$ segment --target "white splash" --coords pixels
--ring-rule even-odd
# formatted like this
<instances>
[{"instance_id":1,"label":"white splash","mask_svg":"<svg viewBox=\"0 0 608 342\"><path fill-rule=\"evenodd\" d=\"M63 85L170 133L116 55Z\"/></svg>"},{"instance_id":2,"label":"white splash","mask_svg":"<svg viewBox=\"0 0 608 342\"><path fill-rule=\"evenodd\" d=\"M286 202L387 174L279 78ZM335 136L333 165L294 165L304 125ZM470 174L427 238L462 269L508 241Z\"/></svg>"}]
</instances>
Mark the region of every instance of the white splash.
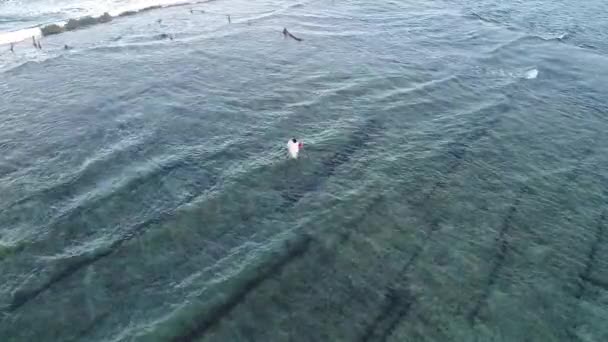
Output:
<instances>
[{"instance_id":1,"label":"white splash","mask_svg":"<svg viewBox=\"0 0 608 342\"><path fill-rule=\"evenodd\" d=\"M526 71L524 75L524 78L527 79L536 79L538 75L539 71L536 69L531 69L527 71Z\"/></svg>"},{"instance_id":2,"label":"white splash","mask_svg":"<svg viewBox=\"0 0 608 342\"><path fill-rule=\"evenodd\" d=\"M30 27L6 32L0 32L0 45L20 42L29 39L33 36L40 37L42 33L39 27L53 23L63 25L70 18L75 19L87 16L92 16L96 17L108 13L113 16L116 16L127 11L137 11L154 6L166 7L169 6L202 2L199 0L131 0L127 1L119 0L108 0L104 1L94 0L82 0L76 3L72 1L63 1L53 2L47 7L39 8L38 3L33 3L22 0L11 3L11 7L2 9L7 13L1 13L8 17L12 16L17 17L33 17L38 16L63 14L65 20L46 21Z\"/></svg>"}]
</instances>

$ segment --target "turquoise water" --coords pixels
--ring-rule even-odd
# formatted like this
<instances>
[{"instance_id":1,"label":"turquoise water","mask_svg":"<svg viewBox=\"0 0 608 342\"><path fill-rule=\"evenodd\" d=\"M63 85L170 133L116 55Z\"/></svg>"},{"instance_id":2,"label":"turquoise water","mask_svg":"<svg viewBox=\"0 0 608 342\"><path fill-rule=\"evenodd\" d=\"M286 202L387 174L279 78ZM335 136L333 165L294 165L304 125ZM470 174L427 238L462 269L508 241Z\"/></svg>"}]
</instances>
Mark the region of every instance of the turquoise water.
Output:
<instances>
[{"instance_id":1,"label":"turquoise water","mask_svg":"<svg viewBox=\"0 0 608 342\"><path fill-rule=\"evenodd\" d=\"M0 55L0 341L608 341L608 210L608 147L605 91L608 85L607 6L601 2L532 1L503 4L493 1L264 1L222 0L149 11L84 29L41 38L43 50L35 50L28 39ZM293 135L305 142L302 159L288 160L285 144ZM39 20L25 12L18 19L42 25L53 20ZM304 41L283 38L284 27ZM2 28L20 25L3 18Z\"/></svg>"}]
</instances>

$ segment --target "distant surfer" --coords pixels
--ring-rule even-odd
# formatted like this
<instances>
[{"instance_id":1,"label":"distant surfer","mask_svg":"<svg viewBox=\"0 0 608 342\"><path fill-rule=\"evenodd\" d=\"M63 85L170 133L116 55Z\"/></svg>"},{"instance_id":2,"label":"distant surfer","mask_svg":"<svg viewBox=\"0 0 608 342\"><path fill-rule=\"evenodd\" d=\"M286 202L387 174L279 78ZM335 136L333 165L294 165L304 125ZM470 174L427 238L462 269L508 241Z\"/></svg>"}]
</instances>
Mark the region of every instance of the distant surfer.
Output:
<instances>
[{"instance_id":1,"label":"distant surfer","mask_svg":"<svg viewBox=\"0 0 608 342\"><path fill-rule=\"evenodd\" d=\"M66 44L64 46L64 50L69 50L72 48Z\"/></svg>"},{"instance_id":2,"label":"distant surfer","mask_svg":"<svg viewBox=\"0 0 608 342\"><path fill-rule=\"evenodd\" d=\"M10 50L13 54L14 52L14 43L10 43Z\"/></svg>"},{"instance_id":3,"label":"distant surfer","mask_svg":"<svg viewBox=\"0 0 608 342\"><path fill-rule=\"evenodd\" d=\"M289 140L287 145L288 151L289 154L292 159L297 159L298 157L299 152L303 149L303 144L302 142L298 142L296 138L293 138Z\"/></svg>"},{"instance_id":4,"label":"distant surfer","mask_svg":"<svg viewBox=\"0 0 608 342\"><path fill-rule=\"evenodd\" d=\"M303 39L296 37L292 34L291 34L285 27L282 33L283 33L284 37L289 37L297 41L302 41Z\"/></svg>"},{"instance_id":5,"label":"distant surfer","mask_svg":"<svg viewBox=\"0 0 608 342\"><path fill-rule=\"evenodd\" d=\"M231 16L229 15L227 15L227 19L229 24L231 23Z\"/></svg>"},{"instance_id":6,"label":"distant surfer","mask_svg":"<svg viewBox=\"0 0 608 342\"><path fill-rule=\"evenodd\" d=\"M167 39L174 40L174 36L171 34L163 33L157 36L160 39Z\"/></svg>"}]
</instances>

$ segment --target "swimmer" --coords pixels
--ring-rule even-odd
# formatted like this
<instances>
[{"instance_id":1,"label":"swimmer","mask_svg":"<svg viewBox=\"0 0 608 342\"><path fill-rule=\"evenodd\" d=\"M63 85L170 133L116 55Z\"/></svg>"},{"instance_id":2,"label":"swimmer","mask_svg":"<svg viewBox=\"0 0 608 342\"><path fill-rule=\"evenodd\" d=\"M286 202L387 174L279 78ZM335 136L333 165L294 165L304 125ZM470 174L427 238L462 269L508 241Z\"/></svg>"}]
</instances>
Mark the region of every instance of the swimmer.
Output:
<instances>
[{"instance_id":1,"label":"swimmer","mask_svg":"<svg viewBox=\"0 0 608 342\"><path fill-rule=\"evenodd\" d=\"M297 159L298 157L299 152L303 149L303 144L302 142L298 142L296 138L293 138L289 140L287 145L288 151L289 154L292 159Z\"/></svg>"},{"instance_id":2,"label":"swimmer","mask_svg":"<svg viewBox=\"0 0 608 342\"><path fill-rule=\"evenodd\" d=\"M13 54L14 52L14 43L11 43L10 46L10 50Z\"/></svg>"},{"instance_id":3,"label":"swimmer","mask_svg":"<svg viewBox=\"0 0 608 342\"><path fill-rule=\"evenodd\" d=\"M32 36L32 39L33 45L36 49L40 49L41 51L42 47L39 40L37 42L35 36Z\"/></svg>"},{"instance_id":4,"label":"swimmer","mask_svg":"<svg viewBox=\"0 0 608 342\"><path fill-rule=\"evenodd\" d=\"M296 37L292 34L285 28L284 29L282 32L284 36L285 37L289 37L297 41L302 41L303 39Z\"/></svg>"}]
</instances>

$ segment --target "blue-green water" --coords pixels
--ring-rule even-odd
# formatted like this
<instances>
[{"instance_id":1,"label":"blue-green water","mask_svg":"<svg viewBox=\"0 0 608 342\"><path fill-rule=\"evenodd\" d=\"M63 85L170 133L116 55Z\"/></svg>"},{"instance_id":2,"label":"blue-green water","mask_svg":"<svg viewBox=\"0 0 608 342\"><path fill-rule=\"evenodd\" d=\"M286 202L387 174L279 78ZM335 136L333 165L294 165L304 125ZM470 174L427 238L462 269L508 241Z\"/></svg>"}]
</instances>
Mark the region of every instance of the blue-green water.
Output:
<instances>
[{"instance_id":1,"label":"blue-green water","mask_svg":"<svg viewBox=\"0 0 608 342\"><path fill-rule=\"evenodd\" d=\"M598 0L581 3L539 0L503 3L493 0L369 1L218 0L213 2L152 10L75 31L41 38L42 50L34 49L30 39L0 53L0 341L608 341L608 117L608 5ZM0 2L0 37L14 37L16 30L69 18L74 13L97 13L69 2ZM288 160L285 144L293 136L304 140L305 152L299 161ZM284 26L303 42L282 37Z\"/></svg>"}]
</instances>

